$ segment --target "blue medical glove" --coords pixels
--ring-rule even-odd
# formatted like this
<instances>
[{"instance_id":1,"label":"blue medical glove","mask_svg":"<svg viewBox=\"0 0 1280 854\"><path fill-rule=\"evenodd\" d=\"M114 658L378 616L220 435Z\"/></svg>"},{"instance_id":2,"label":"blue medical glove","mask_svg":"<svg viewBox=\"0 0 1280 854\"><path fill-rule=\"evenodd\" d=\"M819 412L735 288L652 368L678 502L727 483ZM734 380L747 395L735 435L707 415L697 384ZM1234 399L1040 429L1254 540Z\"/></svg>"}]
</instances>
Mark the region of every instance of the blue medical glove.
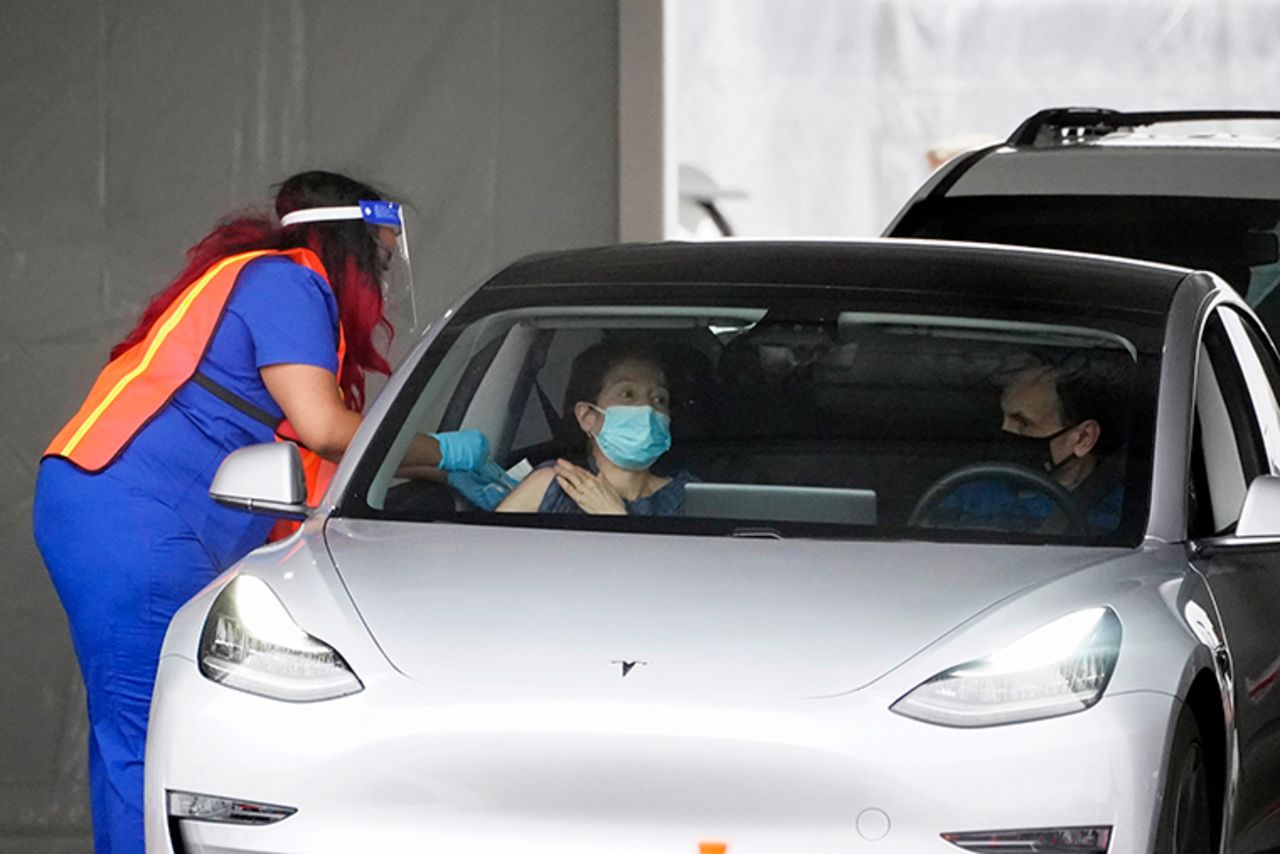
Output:
<instances>
[{"instance_id":1,"label":"blue medical glove","mask_svg":"<svg viewBox=\"0 0 1280 854\"><path fill-rule=\"evenodd\" d=\"M470 471L450 471L447 477L447 482L475 506L484 510L493 511L517 484L516 480L508 475L499 465L492 461L487 461L479 469Z\"/></svg>"},{"instance_id":2,"label":"blue medical glove","mask_svg":"<svg viewBox=\"0 0 1280 854\"><path fill-rule=\"evenodd\" d=\"M441 455L440 469L451 472L474 470L480 468L488 458L489 448L486 436L478 430L462 430L430 434L439 444Z\"/></svg>"}]
</instances>

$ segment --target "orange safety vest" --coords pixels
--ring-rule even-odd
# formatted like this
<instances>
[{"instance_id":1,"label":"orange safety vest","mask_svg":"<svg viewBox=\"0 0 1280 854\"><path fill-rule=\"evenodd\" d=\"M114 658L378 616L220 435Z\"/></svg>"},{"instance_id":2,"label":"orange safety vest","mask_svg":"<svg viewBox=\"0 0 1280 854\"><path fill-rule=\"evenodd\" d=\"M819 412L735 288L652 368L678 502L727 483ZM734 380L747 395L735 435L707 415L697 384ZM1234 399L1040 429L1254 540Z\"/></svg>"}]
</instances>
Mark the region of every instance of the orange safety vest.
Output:
<instances>
[{"instance_id":1,"label":"orange safety vest","mask_svg":"<svg viewBox=\"0 0 1280 854\"><path fill-rule=\"evenodd\" d=\"M83 470L95 473L110 465L138 433L196 373L242 269L250 260L269 255L282 256L315 272L328 283L328 277L317 255L307 248L284 251L259 250L222 258L182 291L151 326L144 338L105 366L78 412L55 437L42 456L61 456ZM302 452L309 504L317 505L336 467L305 448ZM278 439L298 440L287 420L274 426ZM345 338L339 324L338 356L339 376L345 352Z\"/></svg>"}]
</instances>

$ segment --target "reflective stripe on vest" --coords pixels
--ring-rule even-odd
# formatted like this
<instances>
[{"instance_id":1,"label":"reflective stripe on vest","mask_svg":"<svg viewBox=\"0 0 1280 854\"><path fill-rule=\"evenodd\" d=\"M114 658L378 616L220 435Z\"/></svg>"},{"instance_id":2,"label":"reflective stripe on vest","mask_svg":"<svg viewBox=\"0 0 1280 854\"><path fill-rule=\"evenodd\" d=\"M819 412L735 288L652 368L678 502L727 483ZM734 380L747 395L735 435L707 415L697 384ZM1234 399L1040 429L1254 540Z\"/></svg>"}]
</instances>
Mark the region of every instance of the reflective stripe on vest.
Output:
<instances>
[{"instance_id":1,"label":"reflective stripe on vest","mask_svg":"<svg viewBox=\"0 0 1280 854\"><path fill-rule=\"evenodd\" d=\"M242 269L250 260L269 255L282 256L311 270L328 282L327 276L316 254L305 248L281 252L268 250L243 253L222 259L183 290L152 325L143 339L113 360L101 372L80 409L53 439L43 456L62 456L83 470L96 473L110 464L137 434L193 375L204 355ZM340 376L346 343L340 326L338 354ZM276 432L288 436L286 422ZM321 485L309 481L309 494Z\"/></svg>"}]
</instances>

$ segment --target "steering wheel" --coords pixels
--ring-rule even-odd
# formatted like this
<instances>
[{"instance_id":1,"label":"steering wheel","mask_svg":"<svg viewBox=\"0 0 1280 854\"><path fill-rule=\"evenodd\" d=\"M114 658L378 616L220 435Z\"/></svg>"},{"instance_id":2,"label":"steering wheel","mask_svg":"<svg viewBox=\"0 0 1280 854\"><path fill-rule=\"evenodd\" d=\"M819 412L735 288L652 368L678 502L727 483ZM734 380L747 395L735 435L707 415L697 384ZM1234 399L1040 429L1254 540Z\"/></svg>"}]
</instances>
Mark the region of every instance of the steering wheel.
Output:
<instances>
[{"instance_id":1,"label":"steering wheel","mask_svg":"<svg viewBox=\"0 0 1280 854\"><path fill-rule=\"evenodd\" d=\"M980 462L960 467L942 476L923 493L909 517L907 525L915 527L939 527L934 515L946 498L965 485L981 480L998 480L1013 484L1016 488L1032 490L1048 497L1067 520L1065 533L1080 533L1086 530L1086 517L1067 489L1044 473L1022 465L1000 462Z\"/></svg>"}]
</instances>

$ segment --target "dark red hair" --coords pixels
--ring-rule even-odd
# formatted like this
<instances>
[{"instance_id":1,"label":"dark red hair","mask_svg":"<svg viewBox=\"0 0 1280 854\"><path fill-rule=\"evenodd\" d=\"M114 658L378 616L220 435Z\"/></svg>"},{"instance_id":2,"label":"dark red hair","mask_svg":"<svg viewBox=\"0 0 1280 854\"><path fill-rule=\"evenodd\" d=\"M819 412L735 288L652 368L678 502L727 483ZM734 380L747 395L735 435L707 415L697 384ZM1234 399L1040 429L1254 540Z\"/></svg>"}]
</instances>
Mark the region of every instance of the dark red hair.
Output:
<instances>
[{"instance_id":1,"label":"dark red hair","mask_svg":"<svg viewBox=\"0 0 1280 854\"><path fill-rule=\"evenodd\" d=\"M394 330L386 315L380 282L377 243L370 229L360 220L298 224L284 229L267 217L249 215L226 219L187 252L187 264L173 281L152 298L135 328L110 350L113 360L139 342L179 294L222 257L257 250L283 250L307 246L320 258L335 293L346 342L346 353L339 382L346 405L355 412L364 409L365 376L368 371L390 374L390 365L374 342L376 329L382 328L389 344ZM298 209L354 204L363 199L376 200L384 197L371 187L335 173L315 171L297 174L281 184L274 203L277 217Z\"/></svg>"}]
</instances>

